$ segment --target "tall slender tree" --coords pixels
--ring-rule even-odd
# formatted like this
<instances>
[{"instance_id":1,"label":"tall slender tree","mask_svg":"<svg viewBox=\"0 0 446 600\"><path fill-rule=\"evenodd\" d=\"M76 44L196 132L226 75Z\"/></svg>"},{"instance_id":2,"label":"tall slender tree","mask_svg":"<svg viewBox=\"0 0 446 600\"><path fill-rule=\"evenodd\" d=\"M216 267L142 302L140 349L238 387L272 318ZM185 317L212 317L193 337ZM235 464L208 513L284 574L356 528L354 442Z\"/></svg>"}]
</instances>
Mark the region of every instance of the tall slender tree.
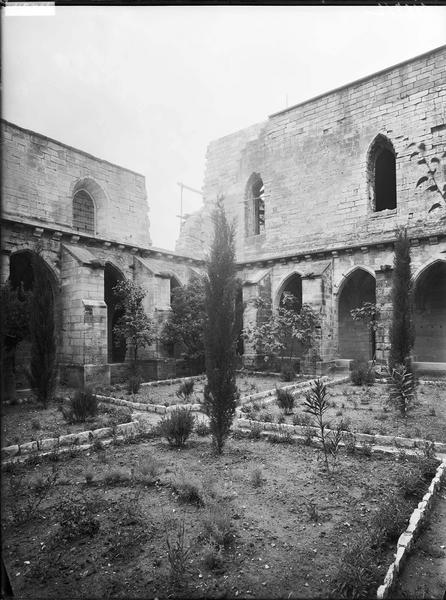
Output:
<instances>
[{"instance_id":1,"label":"tall slender tree","mask_svg":"<svg viewBox=\"0 0 446 600\"><path fill-rule=\"evenodd\" d=\"M31 344L31 355L30 368L28 374L30 385L38 401L45 407L53 399L56 385L57 367L56 336L54 316L54 294L49 272L41 256L37 254L32 257L32 265L34 280L30 308L30 320L29 324Z\"/></svg>"},{"instance_id":2,"label":"tall slender tree","mask_svg":"<svg viewBox=\"0 0 446 600\"><path fill-rule=\"evenodd\" d=\"M227 221L221 197L213 214L214 226L214 239L212 244L205 288L205 307L206 311L205 328L205 353L207 382L204 392L204 409L209 418L212 437L217 454L221 454L235 415L238 394L235 375L236 355L236 308L235 304L236 276L234 238L234 226Z\"/></svg>"},{"instance_id":3,"label":"tall slender tree","mask_svg":"<svg viewBox=\"0 0 446 600\"><path fill-rule=\"evenodd\" d=\"M408 238L406 229L402 229L398 232L394 249L395 253L394 258L394 268L392 280L392 319L390 331L390 340L391 344L389 356L389 365L392 369L397 365L405 365L410 369L410 358L411 352L414 342L414 331L412 313L412 282L410 248L410 239Z\"/></svg>"}]
</instances>

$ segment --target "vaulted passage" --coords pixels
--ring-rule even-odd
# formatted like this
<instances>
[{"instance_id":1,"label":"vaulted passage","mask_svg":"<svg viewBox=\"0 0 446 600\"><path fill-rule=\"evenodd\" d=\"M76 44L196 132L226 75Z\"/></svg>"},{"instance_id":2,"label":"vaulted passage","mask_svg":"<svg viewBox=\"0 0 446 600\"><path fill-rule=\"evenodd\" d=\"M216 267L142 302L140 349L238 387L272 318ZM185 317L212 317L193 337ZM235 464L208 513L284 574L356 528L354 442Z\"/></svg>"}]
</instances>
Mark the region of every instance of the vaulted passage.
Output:
<instances>
[{"instance_id":1,"label":"vaulted passage","mask_svg":"<svg viewBox=\"0 0 446 600\"><path fill-rule=\"evenodd\" d=\"M415 290L415 309L414 313L415 323L415 332L414 357L416 361L427 362L446 362L446 262L436 262L424 272L417 282Z\"/></svg>"},{"instance_id":2,"label":"vaulted passage","mask_svg":"<svg viewBox=\"0 0 446 600\"><path fill-rule=\"evenodd\" d=\"M376 303L376 285L375 278L368 272L362 269L357 269L346 280L342 288L339 299L339 352L340 358L353 359L357 359L362 358L368 360L372 358L374 349L374 339L371 337L367 323L354 321L350 312L352 309L359 308L365 302Z\"/></svg>"},{"instance_id":3,"label":"vaulted passage","mask_svg":"<svg viewBox=\"0 0 446 600\"><path fill-rule=\"evenodd\" d=\"M292 308L295 312L299 313L302 307L302 280L300 274L293 274L287 279L280 295L279 307L284 306L284 300L288 294L294 297L293 305L288 305L287 308ZM303 348L302 344L290 336L286 341L286 347L284 350L284 357L289 357L293 358L302 356Z\"/></svg>"},{"instance_id":4,"label":"vaulted passage","mask_svg":"<svg viewBox=\"0 0 446 600\"><path fill-rule=\"evenodd\" d=\"M117 308L118 298L113 289L118 282L123 280L123 277L119 271L108 262L104 269L104 300L107 306L107 337L108 359L108 363L117 363L125 361L126 349L125 341L118 340L114 332L114 327L120 317L123 313L123 310Z\"/></svg>"}]
</instances>

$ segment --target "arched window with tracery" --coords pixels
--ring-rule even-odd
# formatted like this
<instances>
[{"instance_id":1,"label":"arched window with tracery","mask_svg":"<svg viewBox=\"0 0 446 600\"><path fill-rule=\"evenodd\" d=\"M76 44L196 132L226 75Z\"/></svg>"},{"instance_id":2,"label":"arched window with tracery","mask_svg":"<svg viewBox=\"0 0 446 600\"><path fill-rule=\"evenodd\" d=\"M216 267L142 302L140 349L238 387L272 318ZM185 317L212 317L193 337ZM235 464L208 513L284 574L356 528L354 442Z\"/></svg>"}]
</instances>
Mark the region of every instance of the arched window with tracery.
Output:
<instances>
[{"instance_id":1,"label":"arched window with tracery","mask_svg":"<svg viewBox=\"0 0 446 600\"><path fill-rule=\"evenodd\" d=\"M93 200L89 193L84 190L79 190L74 194L72 208L73 206L73 228L79 231L94 234L95 232L95 208Z\"/></svg>"},{"instance_id":2,"label":"arched window with tracery","mask_svg":"<svg viewBox=\"0 0 446 600\"><path fill-rule=\"evenodd\" d=\"M259 235L265 231L265 213L264 190L264 184L259 174L253 173L248 181L246 192L246 231L247 235Z\"/></svg>"},{"instance_id":3,"label":"arched window with tracery","mask_svg":"<svg viewBox=\"0 0 446 600\"><path fill-rule=\"evenodd\" d=\"M380 134L375 139L369 151L368 170L369 190L373 212L378 212L391 209L396 209L397 205L396 180L396 155L392 144L389 139Z\"/></svg>"}]
</instances>

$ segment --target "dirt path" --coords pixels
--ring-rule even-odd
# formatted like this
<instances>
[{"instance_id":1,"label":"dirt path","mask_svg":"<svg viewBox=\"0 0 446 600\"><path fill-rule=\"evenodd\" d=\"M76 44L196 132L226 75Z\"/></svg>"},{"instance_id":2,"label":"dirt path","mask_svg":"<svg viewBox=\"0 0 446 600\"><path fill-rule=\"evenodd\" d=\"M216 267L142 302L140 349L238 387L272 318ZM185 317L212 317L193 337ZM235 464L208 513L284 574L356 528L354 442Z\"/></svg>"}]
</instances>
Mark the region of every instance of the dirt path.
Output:
<instances>
[{"instance_id":1,"label":"dirt path","mask_svg":"<svg viewBox=\"0 0 446 600\"><path fill-rule=\"evenodd\" d=\"M446 596L446 481L443 480L443 484L436 498L429 523L417 542L406 564L394 598L429 600L443 600Z\"/></svg>"}]
</instances>

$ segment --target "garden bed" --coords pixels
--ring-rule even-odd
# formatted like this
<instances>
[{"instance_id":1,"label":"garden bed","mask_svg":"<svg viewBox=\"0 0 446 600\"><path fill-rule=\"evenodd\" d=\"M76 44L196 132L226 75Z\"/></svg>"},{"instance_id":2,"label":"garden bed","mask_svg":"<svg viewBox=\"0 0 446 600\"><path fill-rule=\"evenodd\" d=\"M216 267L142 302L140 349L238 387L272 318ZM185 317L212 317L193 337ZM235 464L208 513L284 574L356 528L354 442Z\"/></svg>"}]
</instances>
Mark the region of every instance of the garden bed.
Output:
<instances>
[{"instance_id":1,"label":"garden bed","mask_svg":"<svg viewBox=\"0 0 446 600\"><path fill-rule=\"evenodd\" d=\"M194 390L191 396L188 400L181 400L176 394L181 384L180 380L172 384L152 385L142 386L137 394L129 394L125 385L114 385L109 388L105 388L100 392L106 395L119 398L133 402L168 406L185 403L198 404L203 400L203 393L206 380L202 379L194 382ZM312 376L300 376L291 382L280 381L280 377L257 375L237 374L236 382L241 397L290 385L312 379Z\"/></svg>"},{"instance_id":2,"label":"garden bed","mask_svg":"<svg viewBox=\"0 0 446 600\"><path fill-rule=\"evenodd\" d=\"M329 596L342 563L342 554L355 542L364 538L373 519L382 518L384 501L398 492L410 493L405 502L406 511L413 510L424 493L421 489L413 490L413 474L418 467L412 462L373 457L342 455L334 472L324 473L316 449L298 445L280 445L246 439L230 439L221 458L212 455L209 439L194 436L184 450L173 450L159 440L81 454L67 461L7 469L3 477L3 554L16 596L27 598L81 598L176 597L311 598ZM191 547L179 585L170 579L167 539L175 546L184 523L184 549ZM373 564L373 579L370 583L371 595L376 592L393 557L395 539L406 526L402 524L382 548L379 560ZM48 494L34 510L29 500L37 498L47 484ZM384 526L393 526L398 515L393 510Z\"/></svg>"},{"instance_id":3,"label":"garden bed","mask_svg":"<svg viewBox=\"0 0 446 600\"><path fill-rule=\"evenodd\" d=\"M65 419L62 412L62 406L67 406L67 401L50 403L46 409L34 402L6 405L2 406L2 425L1 444L2 448L10 445L27 443L31 441L52 438L57 438L62 435L81 432L85 430L98 429L132 421L130 409L114 406L106 403L98 402L98 416L88 418L84 423L68 423Z\"/></svg>"},{"instance_id":4,"label":"garden bed","mask_svg":"<svg viewBox=\"0 0 446 600\"><path fill-rule=\"evenodd\" d=\"M446 443L446 382L439 381L434 383L420 383L417 389L417 400L407 418L403 418L398 411L387 403L388 393L386 384L377 383L369 387L360 387L349 384L336 384L327 389L330 407L325 414L325 418L333 427L342 420L346 423L351 431L389 436L419 438ZM247 418L263 421L280 422L291 424L306 425L312 424L311 417L304 412L304 395L297 394L293 414L285 415L274 400L270 403L254 402L242 408Z\"/></svg>"}]
</instances>

